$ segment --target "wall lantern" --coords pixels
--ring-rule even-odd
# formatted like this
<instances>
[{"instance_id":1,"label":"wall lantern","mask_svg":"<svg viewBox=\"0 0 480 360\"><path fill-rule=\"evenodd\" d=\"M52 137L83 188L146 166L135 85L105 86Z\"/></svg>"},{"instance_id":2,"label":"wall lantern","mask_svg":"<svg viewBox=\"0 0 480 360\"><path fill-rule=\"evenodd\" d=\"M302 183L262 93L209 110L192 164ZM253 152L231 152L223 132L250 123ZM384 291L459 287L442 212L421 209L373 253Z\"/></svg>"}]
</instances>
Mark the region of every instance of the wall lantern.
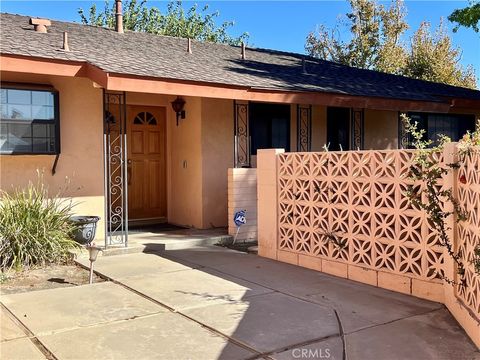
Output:
<instances>
[{"instance_id":1,"label":"wall lantern","mask_svg":"<svg viewBox=\"0 0 480 360\"><path fill-rule=\"evenodd\" d=\"M106 110L104 115L105 117L105 123L108 124L115 124L116 122L115 118L111 112L107 110Z\"/></svg>"},{"instance_id":2,"label":"wall lantern","mask_svg":"<svg viewBox=\"0 0 480 360\"><path fill-rule=\"evenodd\" d=\"M176 113L176 124L178 127L179 119L179 118L184 119L185 119L185 109L184 111L185 100L182 98L178 96L177 97L174 101L171 102L171 103L173 111Z\"/></svg>"}]
</instances>

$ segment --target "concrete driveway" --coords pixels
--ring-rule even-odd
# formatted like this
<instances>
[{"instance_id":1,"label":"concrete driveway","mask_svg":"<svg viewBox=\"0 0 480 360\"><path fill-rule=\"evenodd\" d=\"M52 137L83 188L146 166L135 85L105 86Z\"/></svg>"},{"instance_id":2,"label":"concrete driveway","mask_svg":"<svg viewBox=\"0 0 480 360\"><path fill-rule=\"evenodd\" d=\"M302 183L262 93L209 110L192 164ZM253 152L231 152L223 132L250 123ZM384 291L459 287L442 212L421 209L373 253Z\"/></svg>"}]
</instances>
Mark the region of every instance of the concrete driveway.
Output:
<instances>
[{"instance_id":1,"label":"concrete driveway","mask_svg":"<svg viewBox=\"0 0 480 360\"><path fill-rule=\"evenodd\" d=\"M400 294L278 262L213 246L207 246L183 250L174 250L161 253L141 253L99 257L95 270L114 281L89 285L2 296L1 359L8 359L133 359L350 359L480 359L480 354L443 305Z\"/></svg>"}]
</instances>

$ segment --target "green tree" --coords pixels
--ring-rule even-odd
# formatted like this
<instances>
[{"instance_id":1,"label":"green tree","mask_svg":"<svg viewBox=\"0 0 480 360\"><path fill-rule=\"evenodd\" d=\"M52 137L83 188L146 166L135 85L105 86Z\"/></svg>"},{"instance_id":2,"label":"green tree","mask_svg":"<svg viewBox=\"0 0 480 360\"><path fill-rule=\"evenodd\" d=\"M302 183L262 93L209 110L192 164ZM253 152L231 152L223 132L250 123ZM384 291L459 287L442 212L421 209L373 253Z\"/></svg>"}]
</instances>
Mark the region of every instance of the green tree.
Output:
<instances>
[{"instance_id":1,"label":"green tree","mask_svg":"<svg viewBox=\"0 0 480 360\"><path fill-rule=\"evenodd\" d=\"M448 17L449 21L458 23L457 24L452 31L456 32L460 26L471 28L476 32L480 32L480 2L476 1L471 1L469 6L461 9L457 9L452 12Z\"/></svg>"},{"instance_id":2,"label":"green tree","mask_svg":"<svg viewBox=\"0 0 480 360\"><path fill-rule=\"evenodd\" d=\"M219 12L208 12L208 4L199 10L197 4L192 5L188 10L184 10L181 1L170 1L164 14L157 7L147 7L147 0L126 0L123 4L123 10L124 28L127 30L194 39L204 41L230 44L231 45L238 45L242 42L247 42L249 37L248 33L244 33L237 37L229 35L228 30L234 25L233 21L224 22L217 27L215 20L219 17ZM106 0L103 11L98 12L95 4L92 5L86 13L81 7L78 11L81 18L82 23L87 24L101 26L111 28L115 28L115 0L111 6L110 1Z\"/></svg>"},{"instance_id":3,"label":"green tree","mask_svg":"<svg viewBox=\"0 0 480 360\"><path fill-rule=\"evenodd\" d=\"M333 29L328 29L322 25L318 27L317 32L311 32L307 37L305 48L309 54L323 59L330 60L351 66L368 69L373 69L397 73L399 68L403 65L405 58L405 52L401 42L401 36L408 27L405 21L405 13L403 2L398 0L392 3L388 8L369 0L350 0L351 12L346 14L347 21L352 38L347 42L342 41L340 35L342 24L339 20Z\"/></svg>"},{"instance_id":4,"label":"green tree","mask_svg":"<svg viewBox=\"0 0 480 360\"><path fill-rule=\"evenodd\" d=\"M381 40L375 65L375 69L379 71L396 74L401 74L406 62L406 54L405 47L402 41L402 36L409 27L405 19L407 13L403 1L395 1L387 8L381 5L379 10L381 15L380 23L381 25Z\"/></svg>"},{"instance_id":5,"label":"green tree","mask_svg":"<svg viewBox=\"0 0 480 360\"><path fill-rule=\"evenodd\" d=\"M432 33L430 24L424 21L412 37L411 46L404 71L404 75L414 78L444 83L459 86L475 88L476 84L475 74L471 66L464 68L458 64L461 55L460 50L452 47L451 40L446 31L442 21L437 29Z\"/></svg>"},{"instance_id":6,"label":"green tree","mask_svg":"<svg viewBox=\"0 0 480 360\"><path fill-rule=\"evenodd\" d=\"M459 62L461 55L460 49L454 47L443 23L432 33L430 24L424 22L410 39L411 46L407 46L403 39L408 26L405 19L406 11L403 0L393 0L389 6L380 5L374 0L350 0L351 10L346 16L350 38L348 42L342 41L340 35L341 24L338 20L333 29L328 29L323 26L319 27L317 32L308 34L306 41L305 49L310 55L351 66L407 76L420 79L460 86L475 88L476 84L476 78L471 66L464 68Z\"/></svg>"}]
</instances>

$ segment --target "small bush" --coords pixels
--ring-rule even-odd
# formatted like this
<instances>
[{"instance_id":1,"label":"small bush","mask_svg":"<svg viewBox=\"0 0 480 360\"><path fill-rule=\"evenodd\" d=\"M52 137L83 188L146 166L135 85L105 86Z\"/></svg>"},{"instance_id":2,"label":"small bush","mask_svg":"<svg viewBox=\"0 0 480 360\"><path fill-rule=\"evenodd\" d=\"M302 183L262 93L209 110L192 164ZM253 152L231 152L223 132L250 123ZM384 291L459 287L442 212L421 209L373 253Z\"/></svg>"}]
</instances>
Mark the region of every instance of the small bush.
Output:
<instances>
[{"instance_id":1,"label":"small bush","mask_svg":"<svg viewBox=\"0 0 480 360\"><path fill-rule=\"evenodd\" d=\"M69 257L69 250L79 246L69 237L74 227L69 220L74 204L68 199L61 199L58 194L50 198L47 189L43 184L40 177L37 184L30 183L25 189L15 189L11 194L4 191L0 192L0 269L4 271L12 268L18 270L31 266L65 262Z\"/></svg>"}]
</instances>

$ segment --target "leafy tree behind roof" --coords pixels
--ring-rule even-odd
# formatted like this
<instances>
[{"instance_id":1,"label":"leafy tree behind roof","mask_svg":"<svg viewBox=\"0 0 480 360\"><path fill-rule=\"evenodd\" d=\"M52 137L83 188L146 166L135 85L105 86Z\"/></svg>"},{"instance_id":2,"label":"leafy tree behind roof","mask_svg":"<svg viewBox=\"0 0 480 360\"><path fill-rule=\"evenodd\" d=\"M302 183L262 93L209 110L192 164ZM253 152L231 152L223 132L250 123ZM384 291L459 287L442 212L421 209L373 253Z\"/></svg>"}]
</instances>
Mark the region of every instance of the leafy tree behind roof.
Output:
<instances>
[{"instance_id":1,"label":"leafy tree behind roof","mask_svg":"<svg viewBox=\"0 0 480 360\"><path fill-rule=\"evenodd\" d=\"M458 63L461 53L458 48L453 48L451 40L442 22L434 32L431 31L429 23L423 22L413 36L406 63L403 69L403 74L410 77L449 84L457 86L463 86L472 88L476 87L475 74L472 67L462 68Z\"/></svg>"},{"instance_id":2,"label":"leafy tree behind roof","mask_svg":"<svg viewBox=\"0 0 480 360\"><path fill-rule=\"evenodd\" d=\"M452 22L456 22L457 24L453 30L455 33L459 28L461 26L471 28L478 33L480 30L480 2L476 1L471 1L470 6L460 9L455 10L448 16L448 20Z\"/></svg>"},{"instance_id":3,"label":"leafy tree behind roof","mask_svg":"<svg viewBox=\"0 0 480 360\"><path fill-rule=\"evenodd\" d=\"M170 1L167 6L166 12L162 13L157 7L147 7L147 0L126 0L123 4L123 20L124 28L127 30L194 39L196 40L237 45L247 41L249 37L248 32L236 37L229 35L228 30L234 25L234 21L227 21L217 26L214 20L219 17L219 12L208 12L208 5L199 10L197 4L192 5L188 10L184 9L181 1ZM88 24L111 28L115 28L115 0L111 6L110 1L106 0L103 11L98 11L94 3L86 13L81 7L78 11L83 24Z\"/></svg>"},{"instance_id":4,"label":"leafy tree behind roof","mask_svg":"<svg viewBox=\"0 0 480 360\"><path fill-rule=\"evenodd\" d=\"M351 36L349 41L343 41L340 36L342 22L338 21L333 29L327 29L324 25L319 26L316 32L312 32L307 36L305 48L310 55L320 58L360 68L369 69L425 80L472 88L476 88L476 78L472 66L464 67L459 63L461 56L461 50L454 47L442 21L438 28L432 32L430 23L424 22L410 39L408 47L404 40L405 32L409 27L405 19L407 13L403 0L392 0L391 4L387 7L372 0L350 0L351 12L346 14L346 21Z\"/></svg>"},{"instance_id":5,"label":"leafy tree behind roof","mask_svg":"<svg viewBox=\"0 0 480 360\"><path fill-rule=\"evenodd\" d=\"M351 66L368 69L372 69L396 73L404 63L406 54L401 43L401 35L407 30L408 26L404 20L405 14L403 3L399 2L388 8L369 0L350 0L352 11L346 14L347 25L352 36L349 42L342 41L340 37L342 22L338 21L333 29L327 29L324 25L319 26L316 33L312 32L308 35L305 47L309 54L323 59L330 60Z\"/></svg>"}]
</instances>

